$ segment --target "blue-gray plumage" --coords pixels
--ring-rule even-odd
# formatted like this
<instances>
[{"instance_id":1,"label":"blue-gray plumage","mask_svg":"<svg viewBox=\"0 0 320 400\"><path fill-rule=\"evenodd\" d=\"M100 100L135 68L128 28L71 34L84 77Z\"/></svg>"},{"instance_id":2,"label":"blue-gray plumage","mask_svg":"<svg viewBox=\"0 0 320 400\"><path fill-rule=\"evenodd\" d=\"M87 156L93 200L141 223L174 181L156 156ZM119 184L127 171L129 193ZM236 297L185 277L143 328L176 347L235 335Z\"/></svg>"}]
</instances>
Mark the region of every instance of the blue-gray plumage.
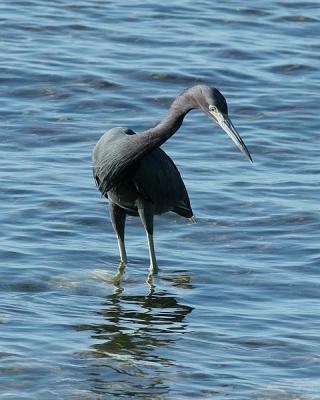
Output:
<instances>
[{"instance_id":1,"label":"blue-gray plumage","mask_svg":"<svg viewBox=\"0 0 320 400\"><path fill-rule=\"evenodd\" d=\"M228 116L227 104L225 98L217 89L202 85L197 85L182 92L173 102L167 115L157 126L139 134L135 134L131 129L120 127L111 129L100 138L93 151L93 173L97 186L102 194L109 199L109 208L112 224L117 236L120 254L120 264L125 265L127 260L124 242L125 215L139 215L147 233L151 269L155 270L157 266L153 241L153 214L161 214L168 211L173 211L180 215L189 218L193 216L188 194L178 169L170 158L160 147L167 140L179 129L186 114L194 108L200 109L218 124L230 137L244 154L252 161L250 154Z\"/></svg>"}]
</instances>

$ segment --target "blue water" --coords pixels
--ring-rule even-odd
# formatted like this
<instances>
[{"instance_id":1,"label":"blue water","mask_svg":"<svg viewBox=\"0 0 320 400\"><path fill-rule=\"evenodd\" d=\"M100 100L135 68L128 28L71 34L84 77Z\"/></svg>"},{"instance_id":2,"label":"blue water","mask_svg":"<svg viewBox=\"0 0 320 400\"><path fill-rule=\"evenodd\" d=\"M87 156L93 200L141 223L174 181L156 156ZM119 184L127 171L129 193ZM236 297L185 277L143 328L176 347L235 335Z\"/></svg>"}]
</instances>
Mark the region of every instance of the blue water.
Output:
<instances>
[{"instance_id":1,"label":"blue water","mask_svg":"<svg viewBox=\"0 0 320 400\"><path fill-rule=\"evenodd\" d=\"M319 110L319 58L320 14L318 2L274 0L262 4L249 1L174 0L169 2L137 1L2 0L0 4L0 89L1 137L0 172L1 186L0 389L0 399L195 399L271 400L280 399L320 399L320 331ZM197 110L188 115L180 131L162 147L175 161L185 181L198 224L193 224L171 212L155 219L155 241L160 271L151 284L145 283L149 265L145 235L137 217L127 219L127 248L129 263L120 285L113 285L110 279L118 267L118 249L103 199L96 190L91 174L91 152L98 138L112 126L128 126L138 132L156 124L163 117L175 96L187 87L199 82L218 87L228 99L230 116L252 153L254 164L250 164L221 130Z\"/></svg>"}]
</instances>

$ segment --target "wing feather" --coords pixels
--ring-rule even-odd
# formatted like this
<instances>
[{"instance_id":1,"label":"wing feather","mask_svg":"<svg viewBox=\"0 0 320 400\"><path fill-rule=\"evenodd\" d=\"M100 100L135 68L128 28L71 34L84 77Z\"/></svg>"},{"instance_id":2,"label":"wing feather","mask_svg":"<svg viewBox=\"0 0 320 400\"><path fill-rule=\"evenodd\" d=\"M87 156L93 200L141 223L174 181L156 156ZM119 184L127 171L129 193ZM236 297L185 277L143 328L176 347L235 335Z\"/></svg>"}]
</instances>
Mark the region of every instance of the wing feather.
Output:
<instances>
[{"instance_id":1,"label":"wing feather","mask_svg":"<svg viewBox=\"0 0 320 400\"><path fill-rule=\"evenodd\" d=\"M133 131L128 128L122 128L113 128L101 137L94 149L92 157L93 161L93 173L96 184L99 190L104 196L108 197L107 192L111 190L124 181L128 179L132 181L140 195L154 204L156 214L160 214L167 211L172 210L186 217L190 217L193 215L188 194L180 174L174 163L168 155L162 150L158 148L150 152L144 153L140 145L136 153L136 140L140 135L136 135Z\"/></svg>"},{"instance_id":2,"label":"wing feather","mask_svg":"<svg viewBox=\"0 0 320 400\"><path fill-rule=\"evenodd\" d=\"M177 168L172 160L162 149L158 148L143 157L140 161L134 176L132 179L139 193L145 198L153 203L157 214L160 214L169 210L173 210L179 214L188 217L192 217L192 211L188 194L180 174Z\"/></svg>"}]
</instances>

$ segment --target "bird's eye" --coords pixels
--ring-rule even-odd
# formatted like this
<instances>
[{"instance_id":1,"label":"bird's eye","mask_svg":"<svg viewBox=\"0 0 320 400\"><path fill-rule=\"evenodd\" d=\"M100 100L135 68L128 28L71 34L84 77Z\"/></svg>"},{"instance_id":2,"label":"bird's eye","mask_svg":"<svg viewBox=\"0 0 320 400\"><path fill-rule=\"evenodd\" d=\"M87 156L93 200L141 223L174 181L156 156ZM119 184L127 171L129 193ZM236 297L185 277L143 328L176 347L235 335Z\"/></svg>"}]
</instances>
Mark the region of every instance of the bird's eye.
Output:
<instances>
[{"instance_id":1,"label":"bird's eye","mask_svg":"<svg viewBox=\"0 0 320 400\"><path fill-rule=\"evenodd\" d=\"M213 112L217 112L217 107L212 105L209 105L209 110Z\"/></svg>"}]
</instances>

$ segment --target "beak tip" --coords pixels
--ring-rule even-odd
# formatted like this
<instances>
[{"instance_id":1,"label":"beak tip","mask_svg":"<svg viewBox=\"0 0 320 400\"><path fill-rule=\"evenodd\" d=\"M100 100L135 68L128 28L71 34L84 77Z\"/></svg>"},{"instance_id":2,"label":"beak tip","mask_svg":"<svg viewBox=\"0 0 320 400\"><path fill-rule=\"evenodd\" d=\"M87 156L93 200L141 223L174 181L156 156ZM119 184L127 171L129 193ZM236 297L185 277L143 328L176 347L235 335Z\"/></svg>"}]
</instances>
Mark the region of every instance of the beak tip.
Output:
<instances>
[{"instance_id":1,"label":"beak tip","mask_svg":"<svg viewBox=\"0 0 320 400\"><path fill-rule=\"evenodd\" d=\"M222 115L221 121L218 120L218 123L222 129L223 129L236 145L239 149L246 157L253 164L253 160L251 155L245 144L236 130L228 116L229 115Z\"/></svg>"}]
</instances>

